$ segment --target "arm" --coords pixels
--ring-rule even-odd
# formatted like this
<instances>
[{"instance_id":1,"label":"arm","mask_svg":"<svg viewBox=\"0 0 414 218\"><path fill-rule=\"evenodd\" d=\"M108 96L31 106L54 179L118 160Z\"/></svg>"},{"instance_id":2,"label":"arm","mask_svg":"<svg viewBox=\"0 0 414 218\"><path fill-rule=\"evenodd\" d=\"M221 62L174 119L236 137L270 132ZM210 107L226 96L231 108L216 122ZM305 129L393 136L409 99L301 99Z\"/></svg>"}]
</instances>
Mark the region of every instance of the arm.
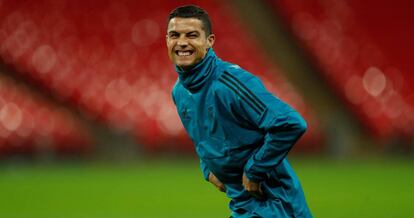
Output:
<instances>
[{"instance_id":1,"label":"arm","mask_svg":"<svg viewBox=\"0 0 414 218\"><path fill-rule=\"evenodd\" d=\"M244 167L244 173L242 179L242 183L244 187L251 195L260 200L265 199L261 186L261 182L267 178L269 172L277 167L286 156L295 143L303 134L307 129L306 123L302 117L293 109L288 105L268 92L262 84L261 81L254 77L250 79L250 83L242 83L237 78L227 75L227 79L234 87L238 88L237 94L237 102L239 115L240 115L250 122L253 127L258 129L264 133L264 143L249 159Z\"/></svg>"},{"instance_id":2,"label":"arm","mask_svg":"<svg viewBox=\"0 0 414 218\"><path fill-rule=\"evenodd\" d=\"M277 165L285 158L289 151L306 130L307 127L305 122L301 116L295 111L291 111L277 116L271 116L264 119L265 123L263 125L265 132L265 138L264 143L254 155L250 158L245 166L245 173L248 179L252 181L259 182L265 179L267 173L276 168Z\"/></svg>"},{"instance_id":3,"label":"arm","mask_svg":"<svg viewBox=\"0 0 414 218\"><path fill-rule=\"evenodd\" d=\"M248 180L258 182L262 181L267 177L267 173L273 169L284 159L291 148L306 130L306 123L300 115L291 107L267 91L259 79L249 74L243 72L234 74L224 72L219 79L226 88L227 93L225 101L234 106L232 112L237 113L238 117L242 117L245 123L247 121L252 128L257 129L264 134L264 143L256 151L247 162L244 168L245 174Z\"/></svg>"},{"instance_id":4,"label":"arm","mask_svg":"<svg viewBox=\"0 0 414 218\"><path fill-rule=\"evenodd\" d=\"M245 189L258 199L263 200L266 198L261 188L261 183L267 176L267 172L269 172L277 166L285 157L294 144L306 130L306 124L302 118L295 112L290 112L275 119L268 124L266 130L265 141L262 147L250 158L245 166L242 183Z\"/></svg>"}]
</instances>

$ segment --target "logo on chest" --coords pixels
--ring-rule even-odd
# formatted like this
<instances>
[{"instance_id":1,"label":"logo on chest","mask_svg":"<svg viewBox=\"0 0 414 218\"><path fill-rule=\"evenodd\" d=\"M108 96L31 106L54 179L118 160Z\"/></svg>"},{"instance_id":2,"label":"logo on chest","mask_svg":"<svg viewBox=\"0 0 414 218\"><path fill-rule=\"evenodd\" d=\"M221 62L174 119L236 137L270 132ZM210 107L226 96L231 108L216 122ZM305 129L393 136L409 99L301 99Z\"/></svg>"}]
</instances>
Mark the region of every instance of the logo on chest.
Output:
<instances>
[{"instance_id":1,"label":"logo on chest","mask_svg":"<svg viewBox=\"0 0 414 218\"><path fill-rule=\"evenodd\" d=\"M181 115L182 119L187 119L185 120L190 119L189 109L187 108L183 108L181 111Z\"/></svg>"}]
</instances>

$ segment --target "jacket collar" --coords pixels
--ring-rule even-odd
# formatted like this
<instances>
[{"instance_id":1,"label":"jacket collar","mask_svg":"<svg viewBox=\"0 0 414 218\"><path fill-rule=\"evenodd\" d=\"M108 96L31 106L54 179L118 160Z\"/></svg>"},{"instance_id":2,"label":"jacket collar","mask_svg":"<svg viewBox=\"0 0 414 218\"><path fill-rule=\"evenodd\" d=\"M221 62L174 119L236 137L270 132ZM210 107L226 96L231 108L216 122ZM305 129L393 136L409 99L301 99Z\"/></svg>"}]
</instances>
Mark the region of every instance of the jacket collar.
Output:
<instances>
[{"instance_id":1,"label":"jacket collar","mask_svg":"<svg viewBox=\"0 0 414 218\"><path fill-rule=\"evenodd\" d=\"M182 85L187 89L192 92L193 92L197 91L203 87L203 86L209 79L213 73L213 67L215 63L218 58L215 54L212 48L210 48L205 56L202 61L189 70L184 70L181 68L177 66L174 67L179 75L179 80Z\"/></svg>"}]
</instances>

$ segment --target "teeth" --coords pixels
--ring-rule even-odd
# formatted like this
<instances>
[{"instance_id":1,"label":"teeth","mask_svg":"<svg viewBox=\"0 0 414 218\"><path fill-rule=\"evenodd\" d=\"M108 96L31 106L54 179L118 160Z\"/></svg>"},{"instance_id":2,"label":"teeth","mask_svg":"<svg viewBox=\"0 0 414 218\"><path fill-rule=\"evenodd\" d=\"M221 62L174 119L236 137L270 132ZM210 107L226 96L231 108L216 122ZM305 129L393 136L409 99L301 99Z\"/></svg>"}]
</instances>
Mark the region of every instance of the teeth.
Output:
<instances>
[{"instance_id":1,"label":"teeth","mask_svg":"<svg viewBox=\"0 0 414 218\"><path fill-rule=\"evenodd\" d=\"M187 56L191 55L191 52L189 51L178 51L178 55L181 56Z\"/></svg>"}]
</instances>

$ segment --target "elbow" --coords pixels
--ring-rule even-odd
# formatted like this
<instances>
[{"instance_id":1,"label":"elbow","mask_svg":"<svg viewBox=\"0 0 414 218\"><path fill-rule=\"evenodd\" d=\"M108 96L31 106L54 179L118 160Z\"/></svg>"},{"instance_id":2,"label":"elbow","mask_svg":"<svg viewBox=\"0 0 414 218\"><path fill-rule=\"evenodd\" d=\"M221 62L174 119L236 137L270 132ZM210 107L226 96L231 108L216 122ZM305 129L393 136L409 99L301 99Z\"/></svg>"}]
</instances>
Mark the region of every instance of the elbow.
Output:
<instances>
[{"instance_id":1,"label":"elbow","mask_svg":"<svg viewBox=\"0 0 414 218\"><path fill-rule=\"evenodd\" d=\"M306 121L302 118L301 118L299 123L298 124L298 128L301 134L304 134L306 131L308 127Z\"/></svg>"},{"instance_id":2,"label":"elbow","mask_svg":"<svg viewBox=\"0 0 414 218\"><path fill-rule=\"evenodd\" d=\"M306 122L299 114L295 113L295 117L294 115L292 119L293 120L295 128L299 135L301 135L305 133L308 127L308 126Z\"/></svg>"}]
</instances>

